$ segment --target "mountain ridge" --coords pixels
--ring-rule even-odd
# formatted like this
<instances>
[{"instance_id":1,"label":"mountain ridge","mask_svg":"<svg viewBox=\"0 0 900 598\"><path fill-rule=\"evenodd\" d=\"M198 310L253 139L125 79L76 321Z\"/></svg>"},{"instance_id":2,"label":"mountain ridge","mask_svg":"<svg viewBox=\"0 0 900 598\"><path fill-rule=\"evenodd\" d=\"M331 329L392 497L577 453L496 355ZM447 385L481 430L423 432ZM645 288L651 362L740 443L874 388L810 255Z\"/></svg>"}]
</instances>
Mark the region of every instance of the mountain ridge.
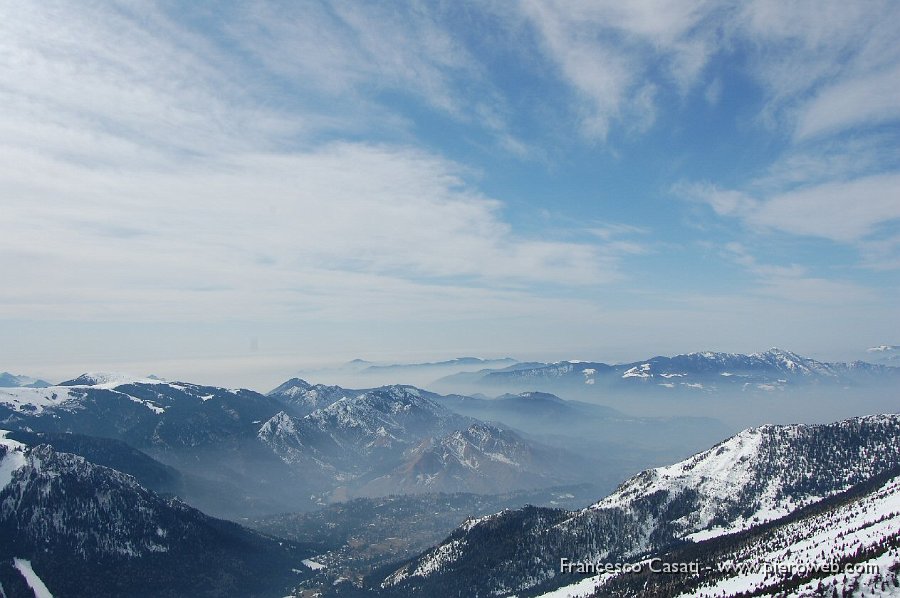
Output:
<instances>
[{"instance_id":1,"label":"mountain ridge","mask_svg":"<svg viewBox=\"0 0 900 598\"><path fill-rule=\"evenodd\" d=\"M485 369L478 372L451 375L434 382L440 388L451 388L456 385L493 387L530 385L551 391L568 387L600 385L623 389L634 388L691 392L713 391L720 388L736 388L743 391L770 392L801 384L851 385L870 382L883 378L890 381L900 379L900 368L860 361L846 362L821 362L777 347L764 352L745 354L705 351L680 354L671 357L657 356L644 360L618 364L586 361L565 361L541 364L534 367L519 367L497 370Z\"/></svg>"}]
</instances>

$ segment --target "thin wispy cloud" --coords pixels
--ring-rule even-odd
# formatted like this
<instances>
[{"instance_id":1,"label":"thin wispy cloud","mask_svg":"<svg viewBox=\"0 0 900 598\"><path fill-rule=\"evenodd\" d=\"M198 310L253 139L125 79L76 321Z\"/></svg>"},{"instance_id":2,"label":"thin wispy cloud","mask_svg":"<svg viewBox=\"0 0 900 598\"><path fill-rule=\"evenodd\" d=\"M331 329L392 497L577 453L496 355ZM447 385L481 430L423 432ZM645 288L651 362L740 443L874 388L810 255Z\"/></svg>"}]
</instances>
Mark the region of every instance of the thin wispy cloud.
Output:
<instances>
[{"instance_id":1,"label":"thin wispy cloud","mask_svg":"<svg viewBox=\"0 0 900 598\"><path fill-rule=\"evenodd\" d=\"M801 235L820 237L843 243L851 243L863 241L877 232L884 226L895 224L900 217L900 175L885 174L809 186L759 199L739 191L721 189L708 185L676 186L676 192L695 200L707 203L718 215L740 219L749 226Z\"/></svg>"},{"instance_id":2,"label":"thin wispy cloud","mask_svg":"<svg viewBox=\"0 0 900 598\"><path fill-rule=\"evenodd\" d=\"M655 2L534 2L523 3L522 9L537 30L547 57L558 65L563 79L574 87L581 99L581 123L587 136L605 139L613 123L641 132L651 126L656 116L658 86L667 84L673 85L683 92L694 86L712 53L716 34L714 30L702 29L698 26L719 10L711 3Z\"/></svg>"},{"instance_id":3,"label":"thin wispy cloud","mask_svg":"<svg viewBox=\"0 0 900 598\"><path fill-rule=\"evenodd\" d=\"M761 263L747 247L737 242L730 242L724 248L728 257L757 279L757 286L752 291L755 295L774 297L787 302L809 305L838 305L850 303L858 304L877 303L877 294L851 281L822 278L811 275L807 268L795 263L786 266Z\"/></svg>"}]
</instances>

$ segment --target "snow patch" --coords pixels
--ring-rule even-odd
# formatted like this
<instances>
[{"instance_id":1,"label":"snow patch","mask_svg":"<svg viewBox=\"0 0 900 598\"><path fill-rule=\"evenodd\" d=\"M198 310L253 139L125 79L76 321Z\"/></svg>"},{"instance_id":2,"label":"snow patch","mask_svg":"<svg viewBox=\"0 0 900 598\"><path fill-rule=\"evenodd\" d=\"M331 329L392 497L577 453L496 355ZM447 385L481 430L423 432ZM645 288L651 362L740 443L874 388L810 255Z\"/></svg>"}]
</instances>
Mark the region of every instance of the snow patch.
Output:
<instances>
[{"instance_id":1,"label":"snow patch","mask_svg":"<svg viewBox=\"0 0 900 598\"><path fill-rule=\"evenodd\" d=\"M879 346L868 348L866 352L872 353L876 353L891 352L900 349L900 346L892 345L879 345Z\"/></svg>"},{"instance_id":2,"label":"snow patch","mask_svg":"<svg viewBox=\"0 0 900 598\"><path fill-rule=\"evenodd\" d=\"M164 380L154 377L137 377L123 373L99 372L88 372L77 377L73 382L78 382L73 386L87 386L96 388L113 389L119 386L127 384L165 384Z\"/></svg>"},{"instance_id":3,"label":"snow patch","mask_svg":"<svg viewBox=\"0 0 900 598\"><path fill-rule=\"evenodd\" d=\"M165 412L164 408L150 401L131 396L126 394L125 396L131 401L142 405L146 407L152 411L157 414L161 414Z\"/></svg>"},{"instance_id":4,"label":"snow patch","mask_svg":"<svg viewBox=\"0 0 900 598\"><path fill-rule=\"evenodd\" d=\"M67 387L50 387L46 388L0 388L0 403L20 413L27 412L34 414L41 413L45 408L62 404L74 398Z\"/></svg>"},{"instance_id":5,"label":"snow patch","mask_svg":"<svg viewBox=\"0 0 900 598\"><path fill-rule=\"evenodd\" d=\"M745 566L749 570L760 570L763 563L776 563L794 569L822 565L822 554L829 555L828 560L832 562L845 561L858 554L866 554L896 535L900 518L900 478L894 478L879 489L857 500L806 519L796 520L773 532L767 541L754 543L738 548L723 561ZM792 591L793 596L829 596L835 589L838 595L846 595L843 590L854 588L861 590L859 595L900 595L899 591L888 583L886 594L884 588L885 574L900 561L900 555L894 547L875 557L857 564L874 564L880 573L841 572L835 575L817 577ZM683 597L707 598L753 592L761 585L771 587L778 581L763 573L736 573L696 589Z\"/></svg>"},{"instance_id":6,"label":"snow patch","mask_svg":"<svg viewBox=\"0 0 900 598\"><path fill-rule=\"evenodd\" d=\"M325 565L310 559L304 559L301 561L303 565L312 570L319 570L327 568Z\"/></svg>"},{"instance_id":7,"label":"snow patch","mask_svg":"<svg viewBox=\"0 0 900 598\"><path fill-rule=\"evenodd\" d=\"M5 430L0 430L0 446L6 447L6 453L0 461L0 490L4 489L11 481L13 473L17 470L26 465L26 459L24 453L25 445L17 441L11 439L7 439L6 436L9 432Z\"/></svg>"},{"instance_id":8,"label":"snow patch","mask_svg":"<svg viewBox=\"0 0 900 598\"><path fill-rule=\"evenodd\" d=\"M611 577L609 573L600 575L584 579L573 584L559 588L535 597L536 598L584 598L593 594L603 583L607 579Z\"/></svg>"},{"instance_id":9,"label":"snow patch","mask_svg":"<svg viewBox=\"0 0 900 598\"><path fill-rule=\"evenodd\" d=\"M648 363L641 364L643 365L633 367L627 370L623 373L622 378L640 378L645 379L651 377L650 370L652 365Z\"/></svg>"},{"instance_id":10,"label":"snow patch","mask_svg":"<svg viewBox=\"0 0 900 598\"><path fill-rule=\"evenodd\" d=\"M33 592L36 598L53 598L52 594L44 583L34 571L29 560L13 558L14 566L21 574L25 578L26 582Z\"/></svg>"}]
</instances>

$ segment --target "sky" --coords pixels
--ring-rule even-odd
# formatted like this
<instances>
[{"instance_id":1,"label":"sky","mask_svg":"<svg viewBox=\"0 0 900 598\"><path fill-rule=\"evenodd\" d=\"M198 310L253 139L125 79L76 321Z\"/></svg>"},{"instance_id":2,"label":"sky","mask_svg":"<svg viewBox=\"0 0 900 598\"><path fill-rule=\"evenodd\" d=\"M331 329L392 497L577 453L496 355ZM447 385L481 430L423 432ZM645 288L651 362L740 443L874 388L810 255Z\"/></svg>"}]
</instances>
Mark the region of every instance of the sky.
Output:
<instances>
[{"instance_id":1,"label":"sky","mask_svg":"<svg viewBox=\"0 0 900 598\"><path fill-rule=\"evenodd\" d=\"M549 360L575 358L613 362L699 350L754 352L777 346L822 359L862 358L869 346L900 343L900 55L898 2L746 1L296 2L0 2L0 369L58 380L89 370L112 370L267 390L301 369L358 358L387 362L417 362L467 355Z\"/></svg>"}]
</instances>

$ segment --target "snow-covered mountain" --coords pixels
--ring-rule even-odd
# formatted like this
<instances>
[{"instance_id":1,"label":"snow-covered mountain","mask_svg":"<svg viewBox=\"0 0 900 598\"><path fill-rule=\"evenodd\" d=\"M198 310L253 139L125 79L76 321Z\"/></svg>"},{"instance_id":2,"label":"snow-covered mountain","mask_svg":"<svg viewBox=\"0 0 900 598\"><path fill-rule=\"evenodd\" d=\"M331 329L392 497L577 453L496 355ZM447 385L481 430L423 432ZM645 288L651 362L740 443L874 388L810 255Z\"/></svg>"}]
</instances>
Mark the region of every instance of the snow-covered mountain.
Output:
<instances>
[{"instance_id":1,"label":"snow-covered mountain","mask_svg":"<svg viewBox=\"0 0 900 598\"><path fill-rule=\"evenodd\" d=\"M646 471L622 484L614 493L589 508L577 512L532 508L506 512L467 522L436 547L384 578L384 587L401 594L445 587L471 592L501 595L525 592L559 584L559 559L564 556L575 562L615 562L651 554L685 541L698 541L748 529L779 518L900 466L900 415L883 415L852 419L828 425L765 426L747 430L702 453L671 466ZM478 569L478 576L466 573Z\"/></svg>"},{"instance_id":2,"label":"snow-covered mountain","mask_svg":"<svg viewBox=\"0 0 900 598\"><path fill-rule=\"evenodd\" d=\"M19 431L6 432L6 438L19 442L28 447L47 445L58 452L76 454L95 464L104 466L132 476L143 486L157 493L171 495L184 493L183 477L178 470L162 463L146 454L119 440L68 433L38 433Z\"/></svg>"},{"instance_id":3,"label":"snow-covered mountain","mask_svg":"<svg viewBox=\"0 0 900 598\"><path fill-rule=\"evenodd\" d=\"M124 440L137 447L151 446L161 449L174 449L214 444L238 434L254 436L260 422L280 411L283 407L276 400L248 390L236 390L178 382L165 382L158 379L102 374L84 374L58 386L43 388L0 388L0 420L8 426L50 432L74 432Z\"/></svg>"},{"instance_id":4,"label":"snow-covered mountain","mask_svg":"<svg viewBox=\"0 0 900 598\"><path fill-rule=\"evenodd\" d=\"M390 386L368 391L356 397L342 399L311 414L306 418L312 426L329 435L335 443L343 447L353 446L362 447L366 450L392 446L396 443L406 445L422 437L445 433L466 426L470 421L437 404L417 388L405 386Z\"/></svg>"},{"instance_id":5,"label":"snow-covered mountain","mask_svg":"<svg viewBox=\"0 0 900 598\"><path fill-rule=\"evenodd\" d=\"M342 398L301 418L292 417L283 412L277 414L260 428L258 438L288 462L296 462L299 456L312 450L338 465L350 467L367 466L372 457L380 461L399 454L423 438L446 433L469 425L471 420L458 415L427 398L418 389L402 386L391 386L365 392L356 396Z\"/></svg>"},{"instance_id":6,"label":"snow-covered mountain","mask_svg":"<svg viewBox=\"0 0 900 598\"><path fill-rule=\"evenodd\" d=\"M364 392L346 389L339 386L318 384L311 384L299 378L292 378L271 391L266 395L277 400L285 406L290 414L298 417L302 417L318 409L324 408L343 398L355 396Z\"/></svg>"},{"instance_id":7,"label":"snow-covered mountain","mask_svg":"<svg viewBox=\"0 0 900 598\"><path fill-rule=\"evenodd\" d=\"M484 370L478 373L447 377L436 383L443 389L456 385L532 389L536 388L557 392L575 386L609 386L620 389L698 392L731 389L746 391L770 392L796 385L850 385L882 381L890 383L900 379L900 369L858 361L849 363L837 362L822 362L780 349L774 348L761 353L743 354L712 352L698 352L666 357L660 356L641 361L612 365L598 362L578 361L564 361L551 364L539 364L533 367L515 367L498 370Z\"/></svg>"},{"instance_id":8,"label":"snow-covered mountain","mask_svg":"<svg viewBox=\"0 0 900 598\"><path fill-rule=\"evenodd\" d=\"M54 595L79 596L156 595L269 595L290 589L299 576L292 569L303 572L302 561L310 552L291 542L280 541L252 532L232 523L213 519L177 500L166 500L143 487L129 475L93 463L79 456L53 450L48 444L31 447L10 439L0 432L0 581L7 592L23 584L18 572L35 574Z\"/></svg>"},{"instance_id":9,"label":"snow-covered mountain","mask_svg":"<svg viewBox=\"0 0 900 598\"><path fill-rule=\"evenodd\" d=\"M879 415L852 419L826 425L764 426L747 430L709 449L675 465L645 471L624 483L612 494L591 507L596 510L614 508L636 515L646 512L648 502L654 502L669 529L666 533L677 538L703 539L748 528L777 518L870 478L900 463L900 415ZM647 548L653 548L653 540L647 537Z\"/></svg>"},{"instance_id":10,"label":"snow-covered mountain","mask_svg":"<svg viewBox=\"0 0 900 598\"><path fill-rule=\"evenodd\" d=\"M398 493L449 492L463 491L484 494L493 494L528 488L546 487L576 480L581 464L575 455L527 441L514 432L487 423L475 423L467 428L454 431L442 437L427 439L406 453L402 463L389 472L365 483L358 493L367 496L381 496Z\"/></svg>"},{"instance_id":11,"label":"snow-covered mountain","mask_svg":"<svg viewBox=\"0 0 900 598\"><path fill-rule=\"evenodd\" d=\"M83 375L68 384L41 389L20 388L0 389L0 424L9 429L48 434L72 433L122 441L184 474L183 497L206 512L222 516L232 516L297 508L309 508L313 503L302 503L297 497L309 496L310 486L302 472L293 470L256 439L261 425L284 408L277 400L248 390L223 388L145 378L139 379L115 376Z\"/></svg>"}]
</instances>

